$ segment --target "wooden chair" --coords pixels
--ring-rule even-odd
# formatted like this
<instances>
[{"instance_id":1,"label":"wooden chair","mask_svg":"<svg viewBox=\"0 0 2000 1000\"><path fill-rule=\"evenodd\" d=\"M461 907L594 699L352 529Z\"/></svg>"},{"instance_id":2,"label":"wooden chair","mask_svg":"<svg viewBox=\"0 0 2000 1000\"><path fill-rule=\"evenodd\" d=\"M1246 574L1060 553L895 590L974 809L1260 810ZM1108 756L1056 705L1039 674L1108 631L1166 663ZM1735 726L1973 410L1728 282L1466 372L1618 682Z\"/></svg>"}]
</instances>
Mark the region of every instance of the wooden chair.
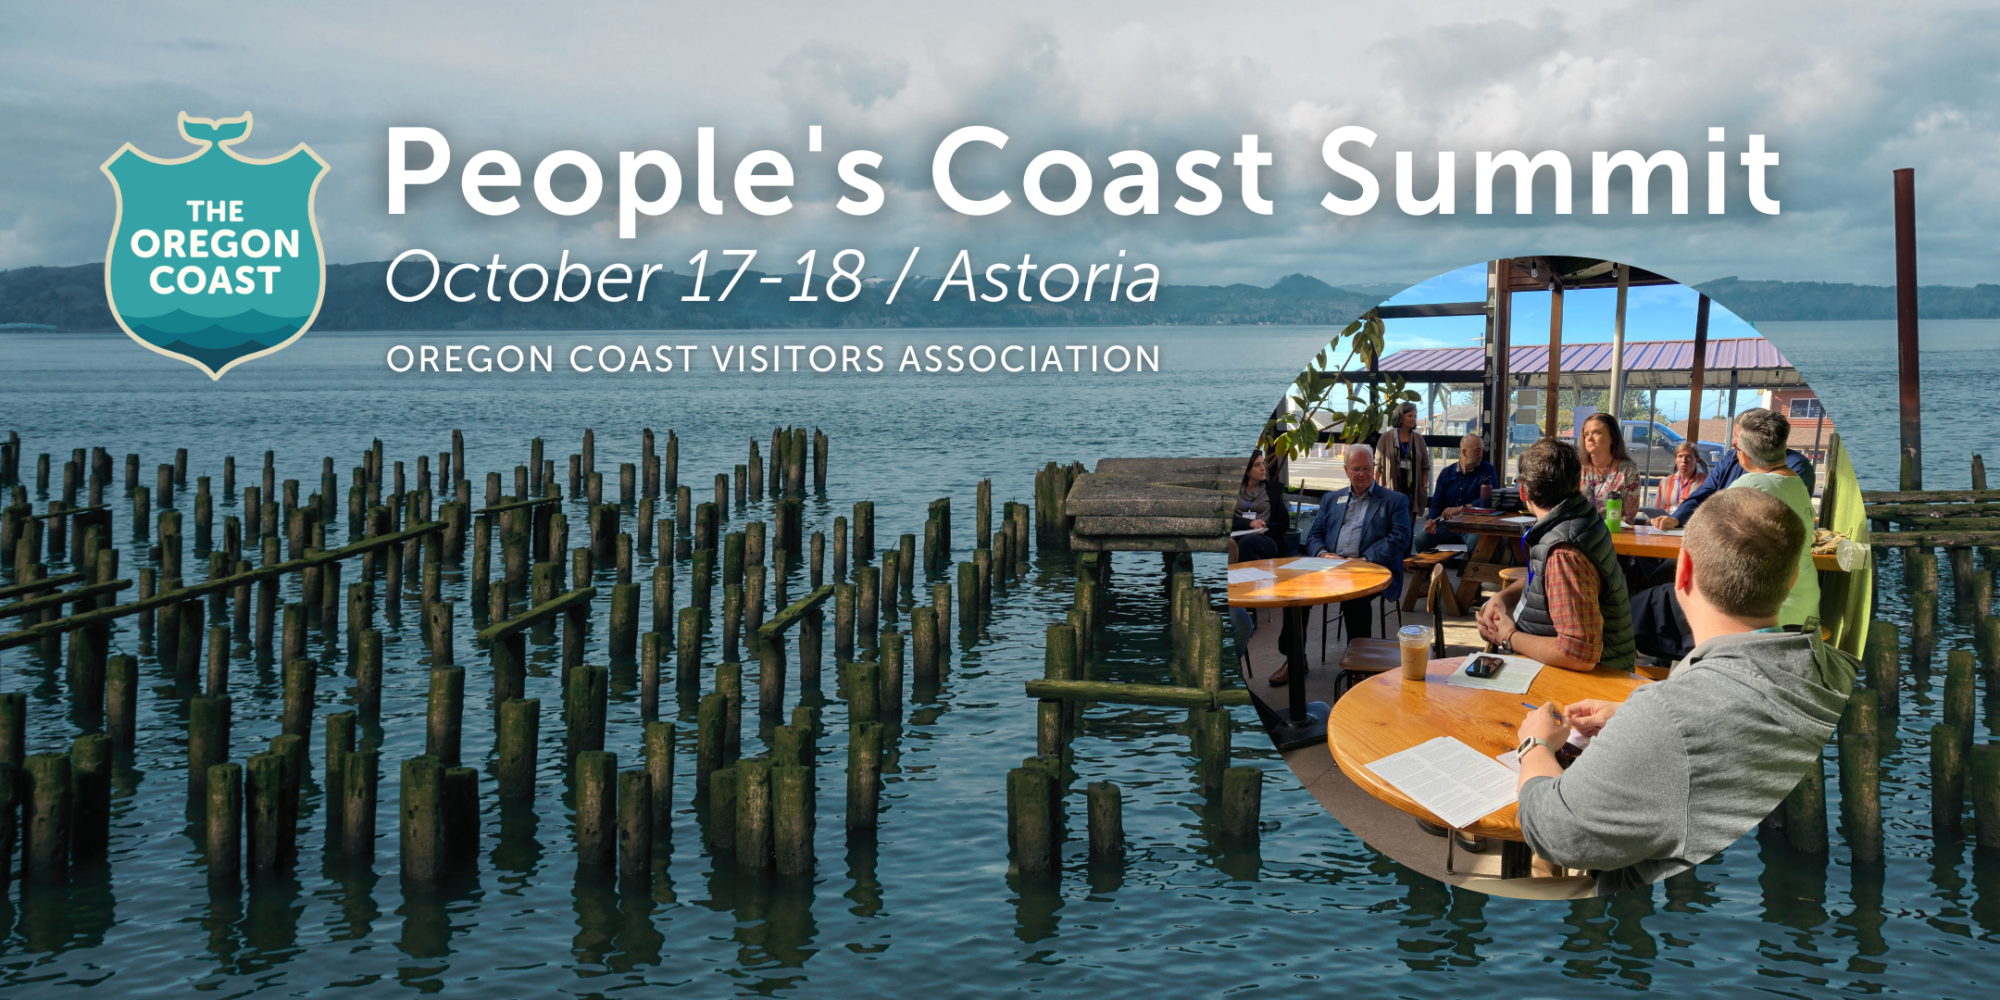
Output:
<instances>
[{"instance_id":1,"label":"wooden chair","mask_svg":"<svg viewBox=\"0 0 2000 1000\"><path fill-rule=\"evenodd\" d=\"M1334 678L1335 699L1359 681L1387 671L1400 669L1401 661L1400 643L1398 639L1357 638L1349 641L1339 665L1341 670Z\"/></svg>"},{"instance_id":2,"label":"wooden chair","mask_svg":"<svg viewBox=\"0 0 2000 1000\"><path fill-rule=\"evenodd\" d=\"M1411 611L1419 597L1419 584L1426 602L1426 610L1433 610L1441 589L1446 609L1453 617L1462 614L1453 590L1450 586L1439 587L1438 583L1444 579L1446 565L1459 554L1452 552L1426 552L1414 554L1404 560L1405 586L1401 610Z\"/></svg>"}]
</instances>

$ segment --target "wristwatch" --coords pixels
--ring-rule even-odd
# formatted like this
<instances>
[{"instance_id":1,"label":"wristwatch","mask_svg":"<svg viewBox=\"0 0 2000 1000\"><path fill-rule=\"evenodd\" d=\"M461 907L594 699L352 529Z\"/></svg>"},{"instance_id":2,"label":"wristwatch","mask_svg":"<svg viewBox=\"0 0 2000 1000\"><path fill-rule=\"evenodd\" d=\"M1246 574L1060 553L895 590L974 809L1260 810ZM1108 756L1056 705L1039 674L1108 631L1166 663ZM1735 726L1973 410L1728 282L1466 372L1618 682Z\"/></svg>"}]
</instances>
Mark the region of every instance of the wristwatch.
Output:
<instances>
[{"instance_id":1,"label":"wristwatch","mask_svg":"<svg viewBox=\"0 0 2000 1000\"><path fill-rule=\"evenodd\" d=\"M1553 755L1557 754L1558 748L1552 741L1539 737L1528 737L1521 742L1517 749L1517 759L1524 760L1528 750L1537 745L1544 747Z\"/></svg>"}]
</instances>

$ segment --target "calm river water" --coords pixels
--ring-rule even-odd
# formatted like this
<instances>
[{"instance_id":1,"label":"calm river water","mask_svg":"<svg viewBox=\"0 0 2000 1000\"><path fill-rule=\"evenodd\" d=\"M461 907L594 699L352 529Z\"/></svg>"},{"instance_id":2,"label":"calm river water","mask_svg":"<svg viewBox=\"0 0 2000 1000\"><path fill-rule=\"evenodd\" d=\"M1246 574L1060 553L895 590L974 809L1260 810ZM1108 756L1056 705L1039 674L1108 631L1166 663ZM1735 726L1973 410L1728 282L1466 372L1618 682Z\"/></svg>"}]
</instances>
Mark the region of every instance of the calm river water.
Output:
<instances>
[{"instance_id":1,"label":"calm river water","mask_svg":"<svg viewBox=\"0 0 2000 1000\"><path fill-rule=\"evenodd\" d=\"M477 877L435 892L403 889L394 859L396 761L423 752L424 687L412 606L388 622L381 825L385 836L372 871L324 861L317 785L294 878L212 896L185 816L185 705L128 623L113 645L142 655L141 747L117 778L112 860L59 889L14 889L0 904L0 979L15 995L76 995L76 986L135 993L519 996L657 994L961 996L1023 991L1107 996L1210 995L1257 988L1373 996L1588 995L1603 987L1691 994L1878 992L1988 996L2000 978L2000 861L1930 840L1922 734L1940 711L1929 675L1909 670L1902 738L1885 750L1886 871L1854 874L1837 839L1831 859L1808 859L1750 837L1673 884L1601 901L1534 903L1453 890L1403 869L1350 835L1292 781L1245 711L1238 713L1235 756L1268 770L1261 847L1225 852L1210 844L1182 712L1096 708L1076 748L1082 776L1124 786L1129 858L1118 871L1090 870L1072 839L1060 882L1026 886L1008 875L1003 775L1035 749L1035 712L1020 683L1041 673L1041 634L1070 601L1063 558L1050 555L997 604L995 618L970 650L955 643L950 675L934 703L912 704L889 763L877 842L849 847L839 817L843 740L824 740L817 875L808 880L765 880L710 863L690 804L693 717L684 713L672 855L646 880L578 879L561 779L552 647L540 647L528 694L544 703L542 784L533 817L502 816L488 794ZM639 457L641 427L680 434L682 479L700 496L779 423L821 427L832 437L827 495L808 501L807 531L826 528L860 498L877 502L878 540L921 529L927 502L948 494L969 537L974 483L992 476L996 501L1027 500L1040 463L1128 455L1237 454L1247 449L1277 393L1328 330L1258 328L737 334L316 335L211 384L192 367L143 352L121 335L0 336L0 430L18 429L30 456L92 446L140 454L145 472L187 446L193 475L220 476L223 455L237 456L240 485L253 483L265 448L310 492L324 455L334 456L343 491L362 450L379 436L393 462L448 449L450 429L463 428L475 481L525 460L530 437L543 436L560 470L586 426L595 428L600 471ZM391 344L584 344L884 344L892 365L903 344L1159 345L1159 373L825 374L671 373L391 374L382 361ZM1798 330L1772 323L1767 331L1821 390L1871 486L1892 477L1893 435L1892 353L1872 328ZM1100 676L1158 681L1164 652L1156 557L1121 557ZM1949 430L1999 374L1989 324L1932 362L1933 468L1959 470L1976 437ZM77 731L65 714L61 672L20 649L0 654L0 688L30 691L30 753L65 749ZM278 683L268 664L235 662L236 760L277 732ZM465 756L483 762L491 751L486 654L462 633L457 660L469 667ZM637 692L614 687L608 748L637 761ZM348 702L340 657L329 657L318 688L321 714ZM770 515L758 501L730 515L730 528ZM1222 585L1219 559L1197 560L1205 584ZM129 504L116 497L117 535L127 538ZM833 733L846 729L838 701L825 718ZM122 565L137 567L145 552L127 542ZM1892 578L1886 614L1903 614ZM465 580L445 584L465 609Z\"/></svg>"}]
</instances>

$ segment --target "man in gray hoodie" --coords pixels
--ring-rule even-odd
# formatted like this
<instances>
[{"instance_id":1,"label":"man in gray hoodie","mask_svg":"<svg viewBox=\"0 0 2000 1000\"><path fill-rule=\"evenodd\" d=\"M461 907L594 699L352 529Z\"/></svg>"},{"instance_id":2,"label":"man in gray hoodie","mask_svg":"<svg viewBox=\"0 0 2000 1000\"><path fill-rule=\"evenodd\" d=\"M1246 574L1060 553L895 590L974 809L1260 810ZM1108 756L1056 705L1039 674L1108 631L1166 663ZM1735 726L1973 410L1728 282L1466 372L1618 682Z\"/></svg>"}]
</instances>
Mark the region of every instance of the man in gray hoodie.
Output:
<instances>
[{"instance_id":1,"label":"man in gray hoodie","mask_svg":"<svg viewBox=\"0 0 2000 1000\"><path fill-rule=\"evenodd\" d=\"M1526 841L1535 854L1560 866L1594 871L1598 895L1644 886L1705 861L1757 825L1819 761L1852 689L1858 661L1819 640L1816 620L1798 632L1776 628L1776 616L1793 583L1804 528L1785 504L1754 490L1730 490L1712 496L1686 533L1673 580L1696 645L1666 680L1636 688L1626 702L1582 701L1560 710L1548 704L1528 714L1520 726L1519 818ZM1567 740L1572 726L1593 740L1566 771L1558 763L1554 751Z\"/></svg>"}]
</instances>

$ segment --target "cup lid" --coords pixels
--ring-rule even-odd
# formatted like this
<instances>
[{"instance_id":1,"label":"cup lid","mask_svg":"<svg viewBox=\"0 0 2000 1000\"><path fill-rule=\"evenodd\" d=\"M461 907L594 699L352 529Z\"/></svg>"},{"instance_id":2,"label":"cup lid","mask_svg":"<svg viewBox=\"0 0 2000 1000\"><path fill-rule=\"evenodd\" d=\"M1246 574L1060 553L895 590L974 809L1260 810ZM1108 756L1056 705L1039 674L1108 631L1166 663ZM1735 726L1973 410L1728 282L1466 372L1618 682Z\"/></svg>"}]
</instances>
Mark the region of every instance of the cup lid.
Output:
<instances>
[{"instance_id":1,"label":"cup lid","mask_svg":"<svg viewBox=\"0 0 2000 1000\"><path fill-rule=\"evenodd\" d=\"M1399 630L1399 636L1421 637L1427 635L1430 630L1429 626L1419 625L1404 625Z\"/></svg>"}]
</instances>

